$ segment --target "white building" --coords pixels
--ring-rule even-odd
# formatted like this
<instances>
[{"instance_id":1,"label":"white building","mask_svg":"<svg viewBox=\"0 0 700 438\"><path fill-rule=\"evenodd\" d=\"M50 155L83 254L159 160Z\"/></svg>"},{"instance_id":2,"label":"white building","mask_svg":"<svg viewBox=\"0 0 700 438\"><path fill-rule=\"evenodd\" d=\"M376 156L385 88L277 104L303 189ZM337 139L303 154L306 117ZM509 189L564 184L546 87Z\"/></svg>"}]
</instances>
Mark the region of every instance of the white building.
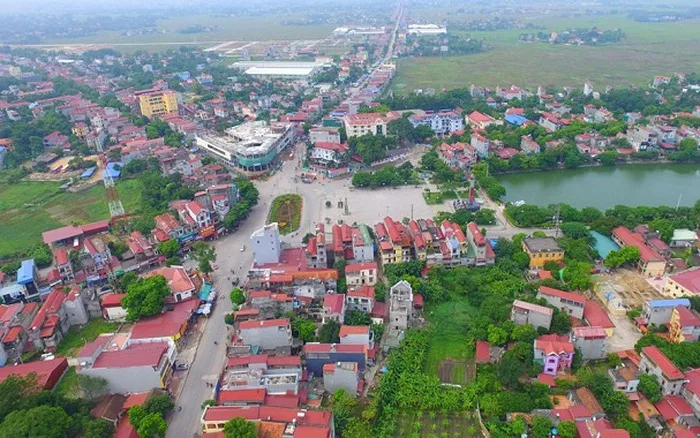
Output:
<instances>
[{"instance_id":1,"label":"white building","mask_svg":"<svg viewBox=\"0 0 700 438\"><path fill-rule=\"evenodd\" d=\"M338 128L328 127L317 127L309 129L309 141L314 144L319 142L332 143L341 143L340 134Z\"/></svg>"},{"instance_id":2,"label":"white building","mask_svg":"<svg viewBox=\"0 0 700 438\"><path fill-rule=\"evenodd\" d=\"M311 152L311 158L316 161L324 163L341 163L344 159L350 147L346 144L336 143L316 142Z\"/></svg>"},{"instance_id":3,"label":"white building","mask_svg":"<svg viewBox=\"0 0 700 438\"><path fill-rule=\"evenodd\" d=\"M447 33L447 27L441 26L434 24L410 24L408 27L408 34L417 36L438 35Z\"/></svg>"},{"instance_id":4,"label":"white building","mask_svg":"<svg viewBox=\"0 0 700 438\"><path fill-rule=\"evenodd\" d=\"M408 119L415 129L419 126L428 126L436 135L444 135L453 132L464 130L464 125L462 116L452 111L424 114L417 114L411 115Z\"/></svg>"},{"instance_id":5,"label":"white building","mask_svg":"<svg viewBox=\"0 0 700 438\"><path fill-rule=\"evenodd\" d=\"M252 121L227 129L226 136L218 136L205 134L196 136L196 144L206 152L227 164L248 172L261 172L269 170L276 162L276 158L281 152L294 143L296 130L294 124L278 122L270 124L264 121Z\"/></svg>"},{"instance_id":6,"label":"white building","mask_svg":"<svg viewBox=\"0 0 700 438\"><path fill-rule=\"evenodd\" d=\"M279 232L278 224L274 222L263 227L253 233L250 238L255 264L260 265L279 262L282 248Z\"/></svg>"}]
</instances>

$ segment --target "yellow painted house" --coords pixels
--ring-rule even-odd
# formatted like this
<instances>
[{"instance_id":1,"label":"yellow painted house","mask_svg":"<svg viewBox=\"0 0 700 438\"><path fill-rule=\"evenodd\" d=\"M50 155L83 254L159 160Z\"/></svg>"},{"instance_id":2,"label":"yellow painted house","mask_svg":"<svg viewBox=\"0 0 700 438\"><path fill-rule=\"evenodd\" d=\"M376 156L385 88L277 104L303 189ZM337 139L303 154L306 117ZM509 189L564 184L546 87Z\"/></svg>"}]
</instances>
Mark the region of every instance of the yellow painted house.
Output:
<instances>
[{"instance_id":1,"label":"yellow painted house","mask_svg":"<svg viewBox=\"0 0 700 438\"><path fill-rule=\"evenodd\" d=\"M565 252L558 244L554 238L548 237L542 238L527 238L523 240L522 248L528 256L530 260L529 264L530 268L542 268L548 261L552 261L556 262L563 261Z\"/></svg>"},{"instance_id":2,"label":"yellow painted house","mask_svg":"<svg viewBox=\"0 0 700 438\"><path fill-rule=\"evenodd\" d=\"M178 112L178 106L176 93L171 90L148 90L146 91L137 93L141 114L149 118L162 114L173 113Z\"/></svg>"}]
</instances>

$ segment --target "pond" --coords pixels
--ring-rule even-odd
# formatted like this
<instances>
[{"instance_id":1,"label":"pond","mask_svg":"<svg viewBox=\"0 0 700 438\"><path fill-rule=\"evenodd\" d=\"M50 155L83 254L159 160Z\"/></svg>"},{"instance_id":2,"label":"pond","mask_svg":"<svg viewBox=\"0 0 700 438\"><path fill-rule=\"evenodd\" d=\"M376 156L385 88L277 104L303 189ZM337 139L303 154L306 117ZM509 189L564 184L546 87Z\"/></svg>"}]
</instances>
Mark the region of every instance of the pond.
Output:
<instances>
[{"instance_id":1,"label":"pond","mask_svg":"<svg viewBox=\"0 0 700 438\"><path fill-rule=\"evenodd\" d=\"M509 202L522 201L529 204L542 205L564 203L580 208L589 206L604 210L617 205L640 206L657 206L661 205L674 206L680 201L680 205L691 206L700 198L700 166L693 164L647 164L643 165L628 165L612 167L597 167L501 175L496 177L504 186L507 193L504 200Z\"/></svg>"}]
</instances>

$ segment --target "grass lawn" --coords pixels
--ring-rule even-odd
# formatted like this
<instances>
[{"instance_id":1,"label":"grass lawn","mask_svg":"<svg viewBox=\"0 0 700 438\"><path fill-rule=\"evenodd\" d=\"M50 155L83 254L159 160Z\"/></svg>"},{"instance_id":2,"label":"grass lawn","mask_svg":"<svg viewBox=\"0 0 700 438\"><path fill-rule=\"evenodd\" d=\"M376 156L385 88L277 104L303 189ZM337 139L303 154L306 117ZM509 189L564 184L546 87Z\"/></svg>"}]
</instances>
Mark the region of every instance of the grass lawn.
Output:
<instances>
[{"instance_id":1,"label":"grass lawn","mask_svg":"<svg viewBox=\"0 0 700 438\"><path fill-rule=\"evenodd\" d=\"M79 193L73 193L61 191L58 183L44 182L21 182L14 184L0 184L0 247L0 258L16 253L41 242L41 232L73 223L86 223L109 218L109 211L102 184ZM139 205L141 186L135 179L117 182L117 187L127 213L134 213Z\"/></svg>"},{"instance_id":2,"label":"grass lawn","mask_svg":"<svg viewBox=\"0 0 700 438\"><path fill-rule=\"evenodd\" d=\"M82 329L76 326L72 327L59 345L56 350L56 354L60 356L72 356L78 352L84 345L96 339L100 334L114 332L117 328L117 323L106 322L99 318L88 321Z\"/></svg>"},{"instance_id":3,"label":"grass lawn","mask_svg":"<svg viewBox=\"0 0 700 438\"><path fill-rule=\"evenodd\" d=\"M426 357L425 371L429 374L439 375L440 365L445 359L452 359L458 361L465 361L474 357L474 350L473 339L467 338L465 327L469 321L477 316L478 311L465 300L456 300L442 303L438 305L427 305L425 314L432 327L430 343ZM465 370L468 365L466 362L459 364L453 368L454 379L459 380L457 374Z\"/></svg>"},{"instance_id":4,"label":"grass lawn","mask_svg":"<svg viewBox=\"0 0 700 438\"><path fill-rule=\"evenodd\" d=\"M59 383L54 390L59 394L71 398L77 398L78 386L78 380L76 371L75 366L70 366Z\"/></svg>"},{"instance_id":5,"label":"grass lawn","mask_svg":"<svg viewBox=\"0 0 700 438\"><path fill-rule=\"evenodd\" d=\"M279 196L273 200L268 218L268 223L277 222L279 225L279 229L282 234L287 234L296 231L299 227L301 217L302 201L301 196L294 194L286 194Z\"/></svg>"},{"instance_id":6,"label":"grass lawn","mask_svg":"<svg viewBox=\"0 0 700 438\"><path fill-rule=\"evenodd\" d=\"M446 57L400 58L396 76L392 82L393 91L402 94L411 93L414 88L431 87L437 89L467 87L471 84L482 86L506 86L513 83L524 87L549 86L575 86L582 89L584 81L590 81L598 91L609 85L626 87L631 84L642 85L650 83L654 75L670 75L676 72L692 72L700 69L700 51L694 50L700 37L700 20L662 23L640 23L623 16L612 15L603 17L541 17L531 20L535 24L545 26L548 31L557 31L572 27L589 27L596 26L601 29L621 28L626 36L620 43L603 46L576 46L552 45L545 43L522 43L518 41L519 34L528 30L505 30L489 32L470 32L472 37L485 39L491 50L481 54Z\"/></svg>"}]
</instances>

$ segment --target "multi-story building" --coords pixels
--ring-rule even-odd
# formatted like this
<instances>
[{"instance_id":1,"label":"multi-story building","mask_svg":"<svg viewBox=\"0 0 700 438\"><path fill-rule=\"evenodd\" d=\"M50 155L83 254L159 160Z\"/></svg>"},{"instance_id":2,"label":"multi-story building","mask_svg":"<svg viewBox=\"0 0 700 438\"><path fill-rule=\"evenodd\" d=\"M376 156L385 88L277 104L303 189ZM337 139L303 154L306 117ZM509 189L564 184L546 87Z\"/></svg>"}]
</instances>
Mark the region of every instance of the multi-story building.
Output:
<instances>
[{"instance_id":1,"label":"multi-story building","mask_svg":"<svg viewBox=\"0 0 700 438\"><path fill-rule=\"evenodd\" d=\"M366 263L362 263L346 265L345 269L346 279L346 283L348 287L353 287L365 285L373 286L376 284L378 277L378 267L376 262L367 262Z\"/></svg>"},{"instance_id":2,"label":"multi-story building","mask_svg":"<svg viewBox=\"0 0 700 438\"><path fill-rule=\"evenodd\" d=\"M347 144L324 142L316 142L311 151L311 159L321 164L326 165L330 163L340 164L341 163L347 161L349 148Z\"/></svg>"},{"instance_id":3,"label":"multi-story building","mask_svg":"<svg viewBox=\"0 0 700 438\"><path fill-rule=\"evenodd\" d=\"M358 364L354 362L338 362L323 365L323 375L324 389L333 394L338 390L343 389L347 395L352 397L357 394L361 378L360 376Z\"/></svg>"},{"instance_id":4,"label":"multi-story building","mask_svg":"<svg viewBox=\"0 0 700 438\"><path fill-rule=\"evenodd\" d=\"M538 299L543 299L552 306L578 319L583 319L586 300L583 296L575 293L567 292L544 286L540 286L537 296Z\"/></svg>"},{"instance_id":5,"label":"multi-story building","mask_svg":"<svg viewBox=\"0 0 700 438\"><path fill-rule=\"evenodd\" d=\"M665 295L675 297L688 297L695 296L700 293L700 267L694 267L690 269L668 276L662 291Z\"/></svg>"},{"instance_id":6,"label":"multi-story building","mask_svg":"<svg viewBox=\"0 0 700 438\"><path fill-rule=\"evenodd\" d=\"M640 252L640 257L637 266L638 270L644 275L648 277L660 277L666 272L666 262L663 256L646 242L644 236L636 232L631 231L627 227L621 226L612 230L612 239L620 246L633 246L638 248Z\"/></svg>"},{"instance_id":7,"label":"multi-story building","mask_svg":"<svg viewBox=\"0 0 700 438\"><path fill-rule=\"evenodd\" d=\"M616 389L628 393L632 393L637 392L638 388L639 380L641 373L637 365L633 361L628 358L624 358L621 364L615 368L607 370L614 383Z\"/></svg>"},{"instance_id":8,"label":"multi-story building","mask_svg":"<svg viewBox=\"0 0 700 438\"><path fill-rule=\"evenodd\" d=\"M306 245L305 252L307 266L311 268L327 268L329 259L328 258L325 234L322 223L317 228L317 232L315 236L310 238Z\"/></svg>"},{"instance_id":9,"label":"multi-story building","mask_svg":"<svg viewBox=\"0 0 700 438\"><path fill-rule=\"evenodd\" d=\"M401 280L390 288L390 292L389 297L390 301L389 306L389 325L390 333L397 337L408 328L409 323L413 316L413 293L411 285L405 280Z\"/></svg>"},{"instance_id":10,"label":"multi-story building","mask_svg":"<svg viewBox=\"0 0 700 438\"><path fill-rule=\"evenodd\" d=\"M700 337L700 318L694 311L683 306L678 306L673 310L669 324L669 340L676 343L687 342L696 342Z\"/></svg>"},{"instance_id":11,"label":"multi-story building","mask_svg":"<svg viewBox=\"0 0 700 438\"><path fill-rule=\"evenodd\" d=\"M570 341L568 336L562 336L553 334L543 335L537 338L534 343L534 362L543 365L543 373L550 375L556 376L559 372L570 368L573 360L574 352L574 346Z\"/></svg>"},{"instance_id":12,"label":"multi-story building","mask_svg":"<svg viewBox=\"0 0 700 438\"><path fill-rule=\"evenodd\" d=\"M374 286L364 285L359 287L348 289L346 296L346 306L347 310L359 310L368 313L373 309L375 295Z\"/></svg>"},{"instance_id":13,"label":"multi-story building","mask_svg":"<svg viewBox=\"0 0 700 438\"><path fill-rule=\"evenodd\" d=\"M198 201L173 201L170 206L177 211L180 221L193 229L203 230L213 225L212 213L209 209L204 207Z\"/></svg>"},{"instance_id":14,"label":"multi-story building","mask_svg":"<svg viewBox=\"0 0 700 438\"><path fill-rule=\"evenodd\" d=\"M657 346L648 346L641 349L641 357L640 370L646 374L655 376L660 384L663 395L679 395L686 380L684 373L679 370Z\"/></svg>"},{"instance_id":15,"label":"multi-story building","mask_svg":"<svg viewBox=\"0 0 700 438\"><path fill-rule=\"evenodd\" d=\"M206 406L201 418L203 436L223 433L224 427L227 422L235 418L242 418L260 425L259 430L271 430L280 432L276 435L284 438L303 437L336 438L332 411L311 410L285 407L261 406Z\"/></svg>"},{"instance_id":16,"label":"multi-story building","mask_svg":"<svg viewBox=\"0 0 700 438\"><path fill-rule=\"evenodd\" d=\"M339 332L340 344L359 345L365 345L368 351L374 349L374 336L369 325L365 326L356 326L342 325Z\"/></svg>"},{"instance_id":17,"label":"multi-story building","mask_svg":"<svg viewBox=\"0 0 700 438\"><path fill-rule=\"evenodd\" d=\"M151 89L136 92L135 95L138 99L141 114L149 118L160 115L178 112L178 104L176 91L168 90L157 90Z\"/></svg>"},{"instance_id":18,"label":"multi-story building","mask_svg":"<svg viewBox=\"0 0 700 438\"><path fill-rule=\"evenodd\" d=\"M330 293L325 295L323 304L322 315L322 323L325 324L329 321L333 320L340 324L344 324L344 317L346 310L346 296L343 294Z\"/></svg>"},{"instance_id":19,"label":"multi-story building","mask_svg":"<svg viewBox=\"0 0 700 438\"><path fill-rule=\"evenodd\" d=\"M435 113L417 114L409 116L408 119L414 128L421 126L427 126L437 135L444 135L463 130L464 128L463 119L461 115L453 111L443 111Z\"/></svg>"},{"instance_id":20,"label":"multi-story building","mask_svg":"<svg viewBox=\"0 0 700 438\"><path fill-rule=\"evenodd\" d=\"M352 240L353 260L357 263L362 263L374 261L374 242L371 236L369 228L366 224L361 224L357 227L352 227Z\"/></svg>"},{"instance_id":21,"label":"multi-story building","mask_svg":"<svg viewBox=\"0 0 700 438\"><path fill-rule=\"evenodd\" d=\"M155 388L165 388L172 371L172 364L176 356L176 349L173 341L144 342L126 341L125 345L119 345L119 342L113 342L114 336L104 334L82 348L77 356L78 364L77 370L78 374L94 377L104 378L107 382L111 393L135 393L149 391Z\"/></svg>"},{"instance_id":22,"label":"multi-story building","mask_svg":"<svg viewBox=\"0 0 700 438\"><path fill-rule=\"evenodd\" d=\"M377 113L361 113L344 116L344 124L347 137L367 135L378 135L387 136L388 124L392 121L396 120L401 117L400 113L394 111L385 114Z\"/></svg>"},{"instance_id":23,"label":"multi-story building","mask_svg":"<svg viewBox=\"0 0 700 438\"><path fill-rule=\"evenodd\" d=\"M162 267L148 273L148 276L163 276L166 281L170 292L170 296L166 298L166 302L181 302L196 297L202 282L198 277L189 275L183 266L174 266Z\"/></svg>"},{"instance_id":24,"label":"multi-story building","mask_svg":"<svg viewBox=\"0 0 700 438\"><path fill-rule=\"evenodd\" d=\"M550 308L518 300L515 300L511 309L511 314L510 318L515 324L520 325L530 324L536 328L542 327L548 330L550 328L553 312Z\"/></svg>"},{"instance_id":25,"label":"multi-story building","mask_svg":"<svg viewBox=\"0 0 700 438\"><path fill-rule=\"evenodd\" d=\"M257 265L261 265L269 263L279 263L282 250L278 225L276 222L266 225L252 234L250 239L254 260Z\"/></svg>"},{"instance_id":26,"label":"multi-story building","mask_svg":"<svg viewBox=\"0 0 700 438\"><path fill-rule=\"evenodd\" d=\"M229 405L236 400L233 396L237 390L265 389L266 394L298 394L300 381L302 377L301 360L299 356L281 356L253 355L251 356L241 356L229 358L224 371L220 379L219 401L225 405Z\"/></svg>"},{"instance_id":27,"label":"multi-story building","mask_svg":"<svg viewBox=\"0 0 700 438\"><path fill-rule=\"evenodd\" d=\"M489 126L494 125L499 126L503 124L503 120L498 120L486 114L484 114L478 111L474 111L467 115L465 120L473 129L477 129L484 130Z\"/></svg>"},{"instance_id":28,"label":"multi-story building","mask_svg":"<svg viewBox=\"0 0 700 438\"><path fill-rule=\"evenodd\" d=\"M285 318L260 321L254 320L241 322L238 327L238 336L242 341L244 345L257 346L263 350L272 350L281 347L289 347L292 343L292 333L289 319Z\"/></svg>"},{"instance_id":29,"label":"multi-story building","mask_svg":"<svg viewBox=\"0 0 700 438\"><path fill-rule=\"evenodd\" d=\"M357 363L360 372L364 372L367 362L367 349L365 345L339 344L308 343L304 345L303 350L306 361L306 369L315 376L320 377L323 375L323 365L341 362L353 362Z\"/></svg>"},{"instance_id":30,"label":"multi-story building","mask_svg":"<svg viewBox=\"0 0 700 438\"><path fill-rule=\"evenodd\" d=\"M528 256L530 261L529 264L530 268L541 268L549 261L559 262L564 260L564 251L552 237L545 237L543 238L527 238L523 240L522 247L525 252Z\"/></svg>"},{"instance_id":31,"label":"multi-story building","mask_svg":"<svg viewBox=\"0 0 700 438\"><path fill-rule=\"evenodd\" d=\"M320 142L340 144L341 142L340 133L338 128L328 127L316 127L309 130L309 140L313 145Z\"/></svg>"},{"instance_id":32,"label":"multi-story building","mask_svg":"<svg viewBox=\"0 0 700 438\"><path fill-rule=\"evenodd\" d=\"M645 303L641 317L645 324L659 326L669 323L674 309L679 306L685 307L688 310L691 306L690 301L684 297L679 299L664 299L650 300Z\"/></svg>"},{"instance_id":33,"label":"multi-story building","mask_svg":"<svg viewBox=\"0 0 700 438\"><path fill-rule=\"evenodd\" d=\"M593 360L602 359L607 356L605 341L607 337L606 331L601 327L589 326L587 327L576 327L572 329L572 341L574 345L581 353L583 360Z\"/></svg>"},{"instance_id":34,"label":"multi-story building","mask_svg":"<svg viewBox=\"0 0 700 438\"><path fill-rule=\"evenodd\" d=\"M474 164L477 162L477 149L471 144L458 142L453 144L444 143L437 148L438 154L442 161L446 163L450 168L455 169L467 170ZM488 153L488 143L483 151L483 157L486 157Z\"/></svg>"},{"instance_id":35,"label":"multi-story building","mask_svg":"<svg viewBox=\"0 0 700 438\"><path fill-rule=\"evenodd\" d=\"M296 136L296 129L293 123L278 122L270 124L264 121L249 122L227 129L225 136L217 136L206 134L196 135L196 143L202 150L228 165L244 171L253 173L269 171L277 163L279 154L294 143Z\"/></svg>"}]
</instances>

